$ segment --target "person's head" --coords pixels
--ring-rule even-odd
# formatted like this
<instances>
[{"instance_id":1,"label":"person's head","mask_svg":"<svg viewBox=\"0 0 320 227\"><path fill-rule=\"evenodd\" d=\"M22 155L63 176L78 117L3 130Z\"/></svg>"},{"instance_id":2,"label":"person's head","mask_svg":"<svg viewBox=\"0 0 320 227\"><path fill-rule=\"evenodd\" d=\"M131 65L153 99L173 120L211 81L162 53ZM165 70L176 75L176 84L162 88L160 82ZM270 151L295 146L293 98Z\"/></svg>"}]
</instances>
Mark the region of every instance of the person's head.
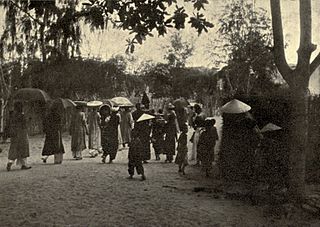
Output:
<instances>
[{"instance_id":1,"label":"person's head","mask_svg":"<svg viewBox=\"0 0 320 227\"><path fill-rule=\"evenodd\" d=\"M216 119L211 118L213 119L206 119L204 123L204 127L207 129L209 129L213 127L216 121L214 120Z\"/></svg>"},{"instance_id":2,"label":"person's head","mask_svg":"<svg viewBox=\"0 0 320 227\"><path fill-rule=\"evenodd\" d=\"M110 106L106 105L102 105L99 110L101 116L109 116L111 112L111 110Z\"/></svg>"},{"instance_id":3,"label":"person's head","mask_svg":"<svg viewBox=\"0 0 320 227\"><path fill-rule=\"evenodd\" d=\"M135 107L136 107L137 110L141 110L141 103L136 103Z\"/></svg>"},{"instance_id":4,"label":"person's head","mask_svg":"<svg viewBox=\"0 0 320 227\"><path fill-rule=\"evenodd\" d=\"M194 107L194 111L198 114L202 112L202 109L200 105L199 104L195 104Z\"/></svg>"},{"instance_id":5,"label":"person's head","mask_svg":"<svg viewBox=\"0 0 320 227\"><path fill-rule=\"evenodd\" d=\"M155 110L153 109L151 109L150 112L151 115L155 115Z\"/></svg>"},{"instance_id":6,"label":"person's head","mask_svg":"<svg viewBox=\"0 0 320 227\"><path fill-rule=\"evenodd\" d=\"M19 112L17 113L22 113L23 111L23 103L19 101L17 102L15 102L14 105L14 111Z\"/></svg>"},{"instance_id":7,"label":"person's head","mask_svg":"<svg viewBox=\"0 0 320 227\"><path fill-rule=\"evenodd\" d=\"M130 107L124 107L124 111L129 112L130 111Z\"/></svg>"},{"instance_id":8,"label":"person's head","mask_svg":"<svg viewBox=\"0 0 320 227\"><path fill-rule=\"evenodd\" d=\"M175 107L173 104L169 103L167 107L169 112L174 111Z\"/></svg>"}]
</instances>

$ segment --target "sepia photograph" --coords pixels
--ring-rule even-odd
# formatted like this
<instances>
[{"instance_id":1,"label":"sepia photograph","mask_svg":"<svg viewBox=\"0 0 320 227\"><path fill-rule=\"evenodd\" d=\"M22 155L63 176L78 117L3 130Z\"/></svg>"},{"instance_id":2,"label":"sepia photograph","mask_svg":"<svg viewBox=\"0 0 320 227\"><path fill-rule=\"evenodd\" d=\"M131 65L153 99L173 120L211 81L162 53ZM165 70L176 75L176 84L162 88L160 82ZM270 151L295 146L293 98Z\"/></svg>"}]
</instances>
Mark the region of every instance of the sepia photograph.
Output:
<instances>
[{"instance_id":1,"label":"sepia photograph","mask_svg":"<svg viewBox=\"0 0 320 227\"><path fill-rule=\"evenodd\" d=\"M270 227L320 227L320 0L0 0L0 227Z\"/></svg>"}]
</instances>

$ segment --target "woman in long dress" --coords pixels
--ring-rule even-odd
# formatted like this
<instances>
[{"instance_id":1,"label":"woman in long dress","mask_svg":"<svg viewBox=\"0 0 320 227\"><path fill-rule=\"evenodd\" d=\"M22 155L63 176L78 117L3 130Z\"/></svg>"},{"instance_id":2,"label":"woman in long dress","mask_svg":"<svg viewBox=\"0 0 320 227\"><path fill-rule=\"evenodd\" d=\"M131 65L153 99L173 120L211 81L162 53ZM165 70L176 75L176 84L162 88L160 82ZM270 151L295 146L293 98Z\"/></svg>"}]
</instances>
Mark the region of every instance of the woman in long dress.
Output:
<instances>
[{"instance_id":1,"label":"woman in long dress","mask_svg":"<svg viewBox=\"0 0 320 227\"><path fill-rule=\"evenodd\" d=\"M83 112L83 108L81 105L77 105L79 106L76 106L76 111L72 119L70 129L71 137L71 149L73 157L77 160L81 160L82 158L82 151L86 148L85 135L88 134L88 129L87 127L85 113Z\"/></svg>"},{"instance_id":2,"label":"woman in long dress","mask_svg":"<svg viewBox=\"0 0 320 227\"><path fill-rule=\"evenodd\" d=\"M195 115L196 114L193 121L193 127L195 131L194 132L192 141L193 143L191 157L190 161L196 160L198 166L200 163L200 162L197 158L197 149L200 133L203 129L206 117L201 108L200 105L196 104L194 107L195 111Z\"/></svg>"},{"instance_id":3,"label":"woman in long dress","mask_svg":"<svg viewBox=\"0 0 320 227\"><path fill-rule=\"evenodd\" d=\"M21 102L17 102L15 103L14 104L14 111L12 114L11 122L10 123L11 131L10 136L11 134L11 143L8 155L7 171L11 171L11 167L15 160L17 160L17 165L21 164L21 169L30 169L31 167L27 165L27 157L29 157L29 144L27 128L27 124L24 113L23 112L23 105Z\"/></svg>"},{"instance_id":4,"label":"woman in long dress","mask_svg":"<svg viewBox=\"0 0 320 227\"><path fill-rule=\"evenodd\" d=\"M97 110L97 108L93 107L89 113L88 116L89 140L89 153L91 156L92 157L96 157L101 151L101 134L99 125L100 119L100 115Z\"/></svg>"},{"instance_id":5,"label":"woman in long dress","mask_svg":"<svg viewBox=\"0 0 320 227\"><path fill-rule=\"evenodd\" d=\"M112 163L116 156L118 148L119 141L118 140L118 128L120 119L116 112L112 112L110 106L106 105L104 105L100 107L100 112L101 118L100 122L101 134L101 142L103 153L102 158L102 162L105 163L106 159L106 158L109 154L109 163Z\"/></svg>"},{"instance_id":6,"label":"woman in long dress","mask_svg":"<svg viewBox=\"0 0 320 227\"><path fill-rule=\"evenodd\" d=\"M50 110L49 114L46 117L44 124L44 131L46 135L45 140L44 146L42 152L42 156L44 156L42 159L45 164L47 160L50 155L54 155L54 163L57 164L61 164L63 159L64 149L64 147L62 141L62 120L61 116L57 107L53 105Z\"/></svg>"},{"instance_id":7,"label":"woman in long dress","mask_svg":"<svg viewBox=\"0 0 320 227\"><path fill-rule=\"evenodd\" d=\"M123 147L125 147L125 145L130 143L131 141L131 133L133 125L133 118L129 107L125 107L124 109L125 110L121 112L121 119L120 126L121 130L122 140Z\"/></svg>"},{"instance_id":8,"label":"woman in long dress","mask_svg":"<svg viewBox=\"0 0 320 227\"><path fill-rule=\"evenodd\" d=\"M167 122L165 128L165 133L166 131L165 138L165 150L166 158L165 162L169 162L170 164L173 160L173 156L175 155L176 146L177 134L179 131L178 123L176 114L174 110L174 106L171 104L169 104L168 109Z\"/></svg>"}]
</instances>

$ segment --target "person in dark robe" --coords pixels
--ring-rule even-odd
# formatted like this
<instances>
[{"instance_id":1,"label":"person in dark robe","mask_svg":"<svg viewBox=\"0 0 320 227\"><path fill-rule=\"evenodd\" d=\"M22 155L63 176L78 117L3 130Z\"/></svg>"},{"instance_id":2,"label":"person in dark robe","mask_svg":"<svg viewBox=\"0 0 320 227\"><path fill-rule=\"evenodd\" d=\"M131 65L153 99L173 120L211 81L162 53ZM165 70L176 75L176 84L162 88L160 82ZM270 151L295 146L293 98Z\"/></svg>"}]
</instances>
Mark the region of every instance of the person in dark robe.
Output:
<instances>
[{"instance_id":1,"label":"person in dark robe","mask_svg":"<svg viewBox=\"0 0 320 227\"><path fill-rule=\"evenodd\" d=\"M46 135L43 150L42 149L43 162L46 163L49 156L54 155L54 163L57 164L61 164L63 160L63 154L65 153L64 148L62 141L62 118L59 112L59 108L57 106L53 105L50 109L48 114L45 119L44 124L44 132Z\"/></svg>"},{"instance_id":2,"label":"person in dark robe","mask_svg":"<svg viewBox=\"0 0 320 227\"><path fill-rule=\"evenodd\" d=\"M150 101L147 94L145 93L147 92L144 92L142 98L141 103L146 107L144 108L149 109Z\"/></svg>"},{"instance_id":3,"label":"person in dark robe","mask_svg":"<svg viewBox=\"0 0 320 227\"><path fill-rule=\"evenodd\" d=\"M107 105L104 105L100 107L100 113L101 117L100 121L101 135L101 142L103 153L102 158L102 162L105 163L106 159L106 158L109 154L109 163L111 164L116 157L119 143L118 136L118 129L120 121L120 119L116 112L111 110L111 107Z\"/></svg>"},{"instance_id":4,"label":"person in dark robe","mask_svg":"<svg viewBox=\"0 0 320 227\"><path fill-rule=\"evenodd\" d=\"M160 109L159 111L158 109L158 114L156 114L152 124L152 141L156 159L158 162L160 159L160 153L161 155L164 151L164 143L165 129L165 125L166 123L164 117L163 119L162 109Z\"/></svg>"},{"instance_id":5,"label":"person in dark robe","mask_svg":"<svg viewBox=\"0 0 320 227\"><path fill-rule=\"evenodd\" d=\"M8 154L7 172L8 171L10 171L13 164L16 159L18 163L16 164L21 165L21 169L25 170L31 168L31 166L27 166L27 157L29 157L29 143L27 127L27 122L25 116L23 112L23 104L20 102L15 102L14 105L14 111L13 111L11 120L10 125L11 142Z\"/></svg>"},{"instance_id":6,"label":"person in dark robe","mask_svg":"<svg viewBox=\"0 0 320 227\"><path fill-rule=\"evenodd\" d=\"M202 167L203 168L205 172L207 177L208 177L212 166L212 162L214 161L214 150L216 142L219 138L218 136L217 129L214 127L215 121L214 119L207 119L209 120L205 120L204 126L205 126L200 133L198 145L197 149L198 153L198 158L201 163Z\"/></svg>"},{"instance_id":7,"label":"person in dark robe","mask_svg":"<svg viewBox=\"0 0 320 227\"><path fill-rule=\"evenodd\" d=\"M140 175L141 175L141 181L146 180L145 173L144 175L143 161L144 157L143 156L143 146L141 141L139 137L139 133L134 129L132 132L132 139L130 143L129 142L128 161L128 167L129 179L132 179L134 175L134 170L136 169L137 174Z\"/></svg>"},{"instance_id":8,"label":"person in dark robe","mask_svg":"<svg viewBox=\"0 0 320 227\"><path fill-rule=\"evenodd\" d=\"M165 150L166 158L165 162L168 163L166 162L172 163L173 159L173 157L175 154L176 146L176 142L178 130L177 116L174 110L174 106L171 104L169 104L168 107L167 124L166 122L165 129Z\"/></svg>"},{"instance_id":9,"label":"person in dark robe","mask_svg":"<svg viewBox=\"0 0 320 227\"><path fill-rule=\"evenodd\" d=\"M138 122L137 121L142 115L145 111L144 110L145 106L137 102L136 107L136 111L133 112L132 115L134 122L134 129L139 133L139 137L141 141L143 148L143 159L144 163L148 163L148 159L149 161L151 158L150 142L151 140L150 133L151 135L151 124L149 120Z\"/></svg>"}]
</instances>

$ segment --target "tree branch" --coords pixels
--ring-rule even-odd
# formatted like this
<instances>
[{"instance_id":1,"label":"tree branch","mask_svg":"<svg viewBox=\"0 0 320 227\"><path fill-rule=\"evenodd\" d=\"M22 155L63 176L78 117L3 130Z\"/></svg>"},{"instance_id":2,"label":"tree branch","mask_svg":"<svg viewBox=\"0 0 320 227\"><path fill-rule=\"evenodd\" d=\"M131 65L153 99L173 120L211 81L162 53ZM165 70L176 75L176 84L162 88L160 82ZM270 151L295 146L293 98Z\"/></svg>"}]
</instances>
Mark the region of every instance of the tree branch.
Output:
<instances>
[{"instance_id":1,"label":"tree branch","mask_svg":"<svg viewBox=\"0 0 320 227\"><path fill-rule=\"evenodd\" d=\"M270 0L272 19L272 24L274 40L274 55L276 66L277 66L279 71L285 80L290 84L289 81L291 81L290 75L292 71L288 64L286 60L284 48L283 30L282 23L281 13L280 0Z\"/></svg>"},{"instance_id":2,"label":"tree branch","mask_svg":"<svg viewBox=\"0 0 320 227\"><path fill-rule=\"evenodd\" d=\"M310 68L310 60L312 52L316 49L315 45L313 45L311 41L312 31L311 5L311 0L301 0L299 1L300 9L300 42L298 52L298 63L296 69L301 72L304 72L300 75L309 78L311 75Z\"/></svg>"},{"instance_id":3,"label":"tree branch","mask_svg":"<svg viewBox=\"0 0 320 227\"><path fill-rule=\"evenodd\" d=\"M24 13L33 20L37 23L42 26L45 24L34 17L27 11L20 6L12 0L9 0L9 3L13 5Z\"/></svg>"},{"instance_id":4,"label":"tree branch","mask_svg":"<svg viewBox=\"0 0 320 227\"><path fill-rule=\"evenodd\" d=\"M312 62L310 65L310 75L319 67L320 63L320 52Z\"/></svg>"}]
</instances>

